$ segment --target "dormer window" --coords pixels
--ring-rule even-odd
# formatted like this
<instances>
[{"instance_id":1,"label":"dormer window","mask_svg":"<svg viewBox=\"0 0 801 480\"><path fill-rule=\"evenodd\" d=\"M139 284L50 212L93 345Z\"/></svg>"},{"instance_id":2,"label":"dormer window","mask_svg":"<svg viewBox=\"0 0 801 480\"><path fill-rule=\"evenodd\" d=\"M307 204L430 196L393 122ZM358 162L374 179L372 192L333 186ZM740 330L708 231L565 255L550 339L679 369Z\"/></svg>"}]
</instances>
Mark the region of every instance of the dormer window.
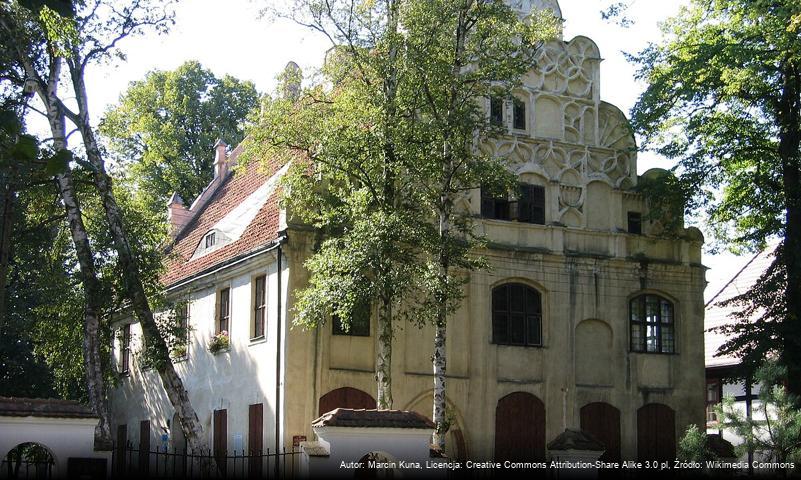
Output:
<instances>
[{"instance_id":1,"label":"dormer window","mask_svg":"<svg viewBox=\"0 0 801 480\"><path fill-rule=\"evenodd\" d=\"M205 248L208 249L212 247L216 244L216 233L214 232L209 232L205 237Z\"/></svg>"}]
</instances>

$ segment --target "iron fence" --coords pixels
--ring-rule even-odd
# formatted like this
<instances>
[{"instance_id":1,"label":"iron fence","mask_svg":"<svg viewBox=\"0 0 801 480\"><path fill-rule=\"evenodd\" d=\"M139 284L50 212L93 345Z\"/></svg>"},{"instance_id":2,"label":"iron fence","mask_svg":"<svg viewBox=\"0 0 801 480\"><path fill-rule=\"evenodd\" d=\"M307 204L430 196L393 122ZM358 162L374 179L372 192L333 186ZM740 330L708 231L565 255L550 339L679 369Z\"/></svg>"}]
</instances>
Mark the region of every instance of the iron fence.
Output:
<instances>
[{"instance_id":1,"label":"iron fence","mask_svg":"<svg viewBox=\"0 0 801 480\"><path fill-rule=\"evenodd\" d=\"M113 477L180 478L238 478L293 479L300 476L301 449L291 449L256 451L239 450L230 452L215 452L211 449L198 451L186 449L173 449L167 448L141 449L129 443L123 447L115 446L112 456L112 469Z\"/></svg>"},{"instance_id":2,"label":"iron fence","mask_svg":"<svg viewBox=\"0 0 801 480\"><path fill-rule=\"evenodd\" d=\"M10 459L7 457L2 460L0 467L0 479L6 478L11 479L48 479L52 478L53 467L54 463L52 459L39 461L35 461L23 459Z\"/></svg>"}]
</instances>

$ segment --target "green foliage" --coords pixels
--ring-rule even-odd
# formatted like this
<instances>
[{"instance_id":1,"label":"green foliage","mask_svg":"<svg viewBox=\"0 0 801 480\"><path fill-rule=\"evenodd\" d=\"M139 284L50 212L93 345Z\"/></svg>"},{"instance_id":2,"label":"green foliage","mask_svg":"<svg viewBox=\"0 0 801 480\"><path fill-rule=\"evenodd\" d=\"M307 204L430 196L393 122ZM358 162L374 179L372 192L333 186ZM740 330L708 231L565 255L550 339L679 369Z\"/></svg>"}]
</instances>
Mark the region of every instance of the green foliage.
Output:
<instances>
[{"instance_id":1,"label":"green foliage","mask_svg":"<svg viewBox=\"0 0 801 480\"><path fill-rule=\"evenodd\" d=\"M707 446L707 434L692 423L687 429L684 435L679 442L677 456L678 459L684 462L702 462L715 459L714 453L709 450Z\"/></svg>"},{"instance_id":2,"label":"green foliage","mask_svg":"<svg viewBox=\"0 0 801 480\"><path fill-rule=\"evenodd\" d=\"M745 441L738 448L738 453L742 454L748 451L754 451L764 455L771 461L782 462L801 462L801 409L799 409L797 400L782 383L788 371L777 363L768 361L757 370L756 381L760 386L759 402L754 404L754 412L751 418L747 417L742 410L735 407L735 400L732 396L724 398L723 403L717 407L717 414L723 427L732 431Z\"/></svg>"},{"instance_id":3,"label":"green foliage","mask_svg":"<svg viewBox=\"0 0 801 480\"><path fill-rule=\"evenodd\" d=\"M238 80L230 76L219 78L195 61L189 61L172 71L150 71L143 80L132 83L120 99L120 103L106 112L100 124L100 131L107 141L114 156L124 166L126 179L137 192L138 201L144 204L153 215L164 219L166 202L172 193L177 191L187 202L191 202L213 178L213 146L218 138L232 145L239 143L243 138L246 117L258 102L258 95L252 83Z\"/></svg>"},{"instance_id":4,"label":"green foliage","mask_svg":"<svg viewBox=\"0 0 801 480\"><path fill-rule=\"evenodd\" d=\"M285 73L277 97L265 100L256 127L249 132L247 157L293 162L285 181L285 202L293 219L318 227L322 235L315 255L306 265L311 272L310 287L299 294L296 317L303 326L319 325L332 312L347 320L354 307L365 300L382 298L392 304L394 317L410 317L423 324L434 319L437 305L447 302L449 310L454 310L460 298L463 274L440 278L434 251L448 254L453 267L471 269L483 264L469 255L477 240L473 237L469 215L448 214L455 231L442 242L432 221L442 208L452 209L457 194L484 184L495 190L507 191L515 182L500 160L477 154L474 143L500 131L488 123L480 99L492 91L507 95L531 64L536 43L557 33L560 24L540 11L524 23L502 1L461 3L446 1L384 1L364 3L355 12L348 2L322 2L299 0L284 14L327 35L334 45L316 82L301 89L297 98L286 94L294 70ZM453 64L455 35L465 24L464 51L458 53L461 66ZM444 162L454 161L443 177Z\"/></svg>"},{"instance_id":5,"label":"green foliage","mask_svg":"<svg viewBox=\"0 0 801 480\"><path fill-rule=\"evenodd\" d=\"M749 292L731 302L742 307L736 327L722 329L737 335L723 347L726 352L745 355L745 365L751 369L769 352L778 352L790 372L790 389L801 394L801 320L799 316L801 291L801 38L793 23L801 12L800 0L694 0L676 16L663 24L664 40L658 45L651 45L632 58L639 66L638 78L649 84L632 111L632 122L642 137L643 145L677 162L674 172L678 175L679 190L688 194L685 210L690 214L707 214L706 228L733 250L763 248L771 238L783 238L783 251L769 273Z\"/></svg>"},{"instance_id":6,"label":"green foliage","mask_svg":"<svg viewBox=\"0 0 801 480\"><path fill-rule=\"evenodd\" d=\"M643 145L677 162L683 191L694 193L685 207L689 214L704 208L710 216L710 227L722 239L746 246L761 246L766 238L782 233L784 204L779 151L779 124L777 107L781 93L781 68L801 63L801 46L797 34L786 29L791 17L799 13L799 4L795 0L779 2L732 0L696 0L663 26L664 42L658 45L651 45L632 59L639 65L638 79L647 81L648 87L632 110L632 122L644 140Z\"/></svg>"}]
</instances>

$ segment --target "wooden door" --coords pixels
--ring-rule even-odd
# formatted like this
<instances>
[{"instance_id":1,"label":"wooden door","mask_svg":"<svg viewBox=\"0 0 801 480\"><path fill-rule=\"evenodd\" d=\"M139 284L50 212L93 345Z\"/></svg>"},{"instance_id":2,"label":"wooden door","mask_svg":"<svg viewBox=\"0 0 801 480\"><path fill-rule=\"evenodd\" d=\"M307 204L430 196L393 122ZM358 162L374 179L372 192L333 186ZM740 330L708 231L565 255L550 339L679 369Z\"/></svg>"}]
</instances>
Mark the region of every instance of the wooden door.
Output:
<instances>
[{"instance_id":1,"label":"wooden door","mask_svg":"<svg viewBox=\"0 0 801 480\"><path fill-rule=\"evenodd\" d=\"M594 436L605 445L606 449L604 455L599 459L609 462L617 462L621 460L620 447L620 411L615 407L609 404L601 402L595 402L583 406L580 411L580 426L582 430L589 433Z\"/></svg>"},{"instance_id":2,"label":"wooden door","mask_svg":"<svg viewBox=\"0 0 801 480\"><path fill-rule=\"evenodd\" d=\"M501 398L498 402L496 410L495 441L495 457L496 461L509 460L545 460L545 407L541 400L532 394L521 392L516 392Z\"/></svg>"},{"instance_id":3,"label":"wooden door","mask_svg":"<svg viewBox=\"0 0 801 480\"><path fill-rule=\"evenodd\" d=\"M343 387L331 391L322 396L319 401L318 410L318 415L322 415L337 408L362 409L376 409L376 402L374 398L365 392L351 387Z\"/></svg>"},{"instance_id":4,"label":"wooden door","mask_svg":"<svg viewBox=\"0 0 801 480\"><path fill-rule=\"evenodd\" d=\"M226 408L221 410L215 410L213 417L213 449L218 468L225 475L227 464L227 412Z\"/></svg>"},{"instance_id":5,"label":"wooden door","mask_svg":"<svg viewBox=\"0 0 801 480\"><path fill-rule=\"evenodd\" d=\"M139 472L146 476L149 474L150 435L150 420L144 420L140 422L139 449Z\"/></svg>"},{"instance_id":6,"label":"wooden door","mask_svg":"<svg viewBox=\"0 0 801 480\"><path fill-rule=\"evenodd\" d=\"M675 414L671 408L665 405L653 403L643 406L637 412L637 429L638 457L640 461L651 461L655 460L662 461L675 459L676 455Z\"/></svg>"},{"instance_id":7,"label":"wooden door","mask_svg":"<svg viewBox=\"0 0 801 480\"><path fill-rule=\"evenodd\" d=\"M262 470L262 465L261 456L263 449L263 404L259 403L250 405L248 419L249 426L248 433L248 453L251 457L248 462L249 466L249 474L250 478L257 478L261 476Z\"/></svg>"},{"instance_id":8,"label":"wooden door","mask_svg":"<svg viewBox=\"0 0 801 480\"><path fill-rule=\"evenodd\" d=\"M124 476L126 469L128 450L127 452L127 424L123 424L117 426L116 450L115 454L116 458L117 473L121 476Z\"/></svg>"}]
</instances>

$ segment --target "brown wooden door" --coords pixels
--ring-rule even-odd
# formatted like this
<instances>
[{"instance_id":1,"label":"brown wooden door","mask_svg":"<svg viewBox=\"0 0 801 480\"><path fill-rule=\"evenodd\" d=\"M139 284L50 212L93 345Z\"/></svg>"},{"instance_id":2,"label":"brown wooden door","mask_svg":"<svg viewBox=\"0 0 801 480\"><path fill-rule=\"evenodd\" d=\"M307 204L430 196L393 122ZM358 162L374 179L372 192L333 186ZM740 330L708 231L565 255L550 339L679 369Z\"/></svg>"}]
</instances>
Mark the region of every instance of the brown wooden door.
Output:
<instances>
[{"instance_id":1,"label":"brown wooden door","mask_svg":"<svg viewBox=\"0 0 801 480\"><path fill-rule=\"evenodd\" d=\"M545 460L545 407L541 400L532 394L521 392L516 392L501 398L498 402L496 410L495 441L495 459L499 461L506 460Z\"/></svg>"},{"instance_id":2,"label":"brown wooden door","mask_svg":"<svg viewBox=\"0 0 801 480\"><path fill-rule=\"evenodd\" d=\"M676 455L675 426L675 413L671 408L665 405L653 403L643 406L637 412L637 427L638 457L640 461L651 461L655 460L662 461L675 459Z\"/></svg>"},{"instance_id":3,"label":"brown wooden door","mask_svg":"<svg viewBox=\"0 0 801 480\"><path fill-rule=\"evenodd\" d=\"M250 405L248 419L249 426L248 433L248 453L251 457L248 462L249 468L249 474L250 478L257 478L261 476L262 470L261 456L263 449L263 404L259 403Z\"/></svg>"},{"instance_id":4,"label":"brown wooden door","mask_svg":"<svg viewBox=\"0 0 801 480\"><path fill-rule=\"evenodd\" d=\"M372 396L361 390L349 387L343 387L331 391L322 396L319 401L318 410L318 415L322 415L337 408L362 409L376 409L376 401Z\"/></svg>"},{"instance_id":5,"label":"brown wooden door","mask_svg":"<svg viewBox=\"0 0 801 480\"><path fill-rule=\"evenodd\" d=\"M215 410L213 416L213 449L215 458L217 462L218 468L223 474L226 472L227 462L226 463L227 449L227 412L226 408L221 410Z\"/></svg>"},{"instance_id":6,"label":"brown wooden door","mask_svg":"<svg viewBox=\"0 0 801 480\"><path fill-rule=\"evenodd\" d=\"M606 450L601 459L609 462L616 461L620 461L621 457L620 452L620 411L615 407L609 404L601 402L587 404L580 409L580 425L582 430L589 433L594 436L605 445Z\"/></svg>"},{"instance_id":7,"label":"brown wooden door","mask_svg":"<svg viewBox=\"0 0 801 480\"><path fill-rule=\"evenodd\" d=\"M150 420L144 420L140 422L139 449L139 472L146 476L149 472L150 439Z\"/></svg>"},{"instance_id":8,"label":"brown wooden door","mask_svg":"<svg viewBox=\"0 0 801 480\"><path fill-rule=\"evenodd\" d=\"M123 424L117 426L116 451L115 453L116 457L117 475L123 476L126 470L127 458L128 453L127 450L127 424Z\"/></svg>"}]
</instances>

